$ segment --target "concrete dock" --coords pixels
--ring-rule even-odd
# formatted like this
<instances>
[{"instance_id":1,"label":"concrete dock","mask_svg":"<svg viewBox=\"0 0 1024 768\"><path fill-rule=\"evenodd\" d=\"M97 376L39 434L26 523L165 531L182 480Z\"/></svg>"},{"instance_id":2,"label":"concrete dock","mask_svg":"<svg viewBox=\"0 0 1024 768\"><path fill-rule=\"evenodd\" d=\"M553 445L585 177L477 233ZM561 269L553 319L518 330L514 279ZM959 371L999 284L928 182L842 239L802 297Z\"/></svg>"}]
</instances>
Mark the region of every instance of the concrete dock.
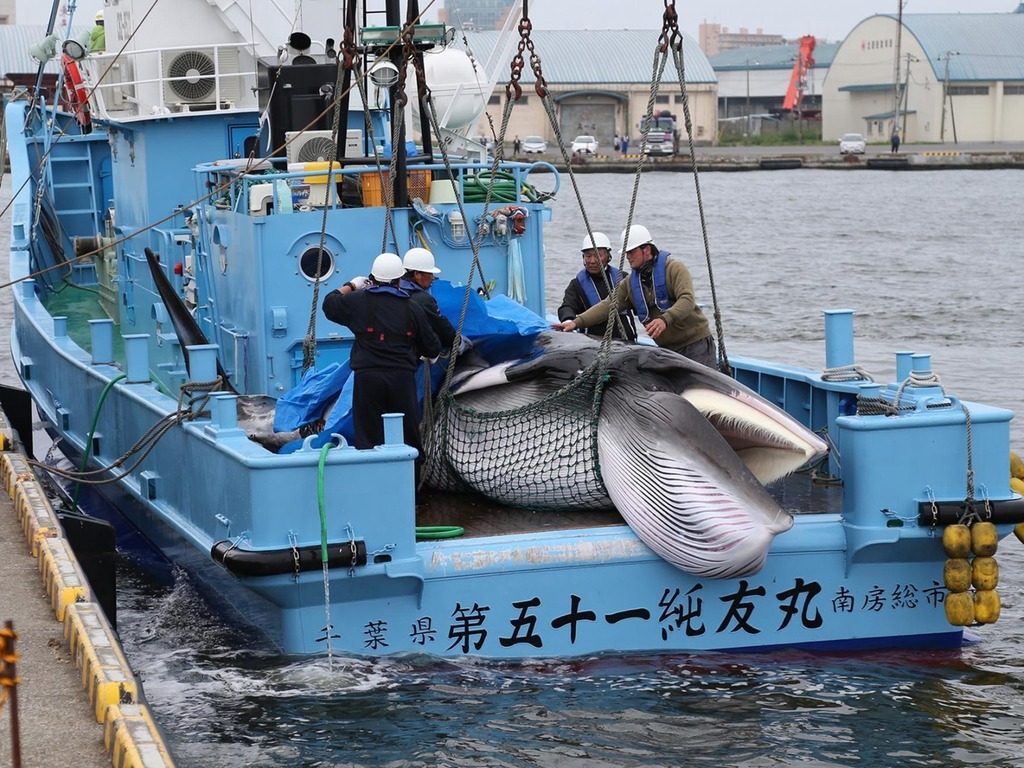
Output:
<instances>
[{"instance_id":1,"label":"concrete dock","mask_svg":"<svg viewBox=\"0 0 1024 768\"><path fill-rule=\"evenodd\" d=\"M118 640L102 612L61 529L60 524L18 444L5 414L0 410L0 475L5 493L0 493L0 628L8 621L14 622L17 683L0 709L0 766L99 768L167 768L174 763L150 714L139 684L125 659ZM11 695L16 695L19 753L14 752Z\"/></svg>"}]
</instances>

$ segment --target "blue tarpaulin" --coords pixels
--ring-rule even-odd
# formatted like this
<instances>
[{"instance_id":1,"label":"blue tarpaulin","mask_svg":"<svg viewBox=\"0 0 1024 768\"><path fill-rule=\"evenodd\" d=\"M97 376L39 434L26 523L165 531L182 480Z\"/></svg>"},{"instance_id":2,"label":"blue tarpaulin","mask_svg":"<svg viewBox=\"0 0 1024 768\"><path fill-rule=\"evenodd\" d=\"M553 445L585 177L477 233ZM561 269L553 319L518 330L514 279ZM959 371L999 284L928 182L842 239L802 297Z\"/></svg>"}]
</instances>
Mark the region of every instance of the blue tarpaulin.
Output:
<instances>
[{"instance_id":1,"label":"blue tarpaulin","mask_svg":"<svg viewBox=\"0 0 1024 768\"><path fill-rule=\"evenodd\" d=\"M524 356L530 352L536 335L550 326L543 318L504 295L497 295L488 300L471 290L468 296L465 288L453 286L449 281L436 281L431 291L438 303L440 311L458 329L464 302L467 312L460 332L473 343L475 351L488 363L496 363ZM348 361L332 364L320 370L314 369L306 373L299 385L280 398L276 406L274 426L275 432L291 431L322 418L326 419L325 427L312 445L317 449L333 438L332 434L342 434L349 443L353 441L352 402L353 379ZM443 362L432 366L432 388L435 392L446 370ZM283 446L281 453L289 453L301 447L302 441L298 440ZM423 366L417 371L417 389L423 391Z\"/></svg>"}]
</instances>

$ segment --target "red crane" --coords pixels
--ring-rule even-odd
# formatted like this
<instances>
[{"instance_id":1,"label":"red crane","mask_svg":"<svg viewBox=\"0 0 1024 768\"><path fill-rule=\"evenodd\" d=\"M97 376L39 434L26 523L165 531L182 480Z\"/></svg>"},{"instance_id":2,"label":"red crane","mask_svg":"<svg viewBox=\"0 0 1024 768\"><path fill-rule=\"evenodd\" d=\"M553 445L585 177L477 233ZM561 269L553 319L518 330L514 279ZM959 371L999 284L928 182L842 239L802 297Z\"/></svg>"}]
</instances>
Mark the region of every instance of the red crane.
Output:
<instances>
[{"instance_id":1,"label":"red crane","mask_svg":"<svg viewBox=\"0 0 1024 768\"><path fill-rule=\"evenodd\" d=\"M812 54L816 43L816 38L811 35L805 35L800 39L799 52L795 61L790 81L782 107L783 111L799 110L803 95L807 85L807 74L809 69L814 66L815 62Z\"/></svg>"}]
</instances>

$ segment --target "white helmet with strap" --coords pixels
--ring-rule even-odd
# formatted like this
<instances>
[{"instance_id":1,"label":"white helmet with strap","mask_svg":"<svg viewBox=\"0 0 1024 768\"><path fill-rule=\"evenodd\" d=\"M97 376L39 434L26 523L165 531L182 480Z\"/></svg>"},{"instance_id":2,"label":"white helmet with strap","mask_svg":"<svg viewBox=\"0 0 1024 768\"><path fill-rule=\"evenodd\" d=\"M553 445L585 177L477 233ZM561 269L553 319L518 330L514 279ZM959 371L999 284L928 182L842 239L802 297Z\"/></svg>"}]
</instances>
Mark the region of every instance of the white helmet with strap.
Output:
<instances>
[{"instance_id":1,"label":"white helmet with strap","mask_svg":"<svg viewBox=\"0 0 1024 768\"><path fill-rule=\"evenodd\" d=\"M601 232L592 232L592 240L590 235L584 236L580 249L582 253L592 249L596 246L598 248L605 248L611 251L611 242L607 235Z\"/></svg>"},{"instance_id":2,"label":"white helmet with strap","mask_svg":"<svg viewBox=\"0 0 1024 768\"><path fill-rule=\"evenodd\" d=\"M382 253L375 258L372 265L371 272L371 276L375 282L382 283L389 283L402 277L405 273L405 269L399 256L393 253Z\"/></svg>"},{"instance_id":3,"label":"white helmet with strap","mask_svg":"<svg viewBox=\"0 0 1024 768\"><path fill-rule=\"evenodd\" d=\"M628 251L643 245L649 244L653 242L650 232L645 226L639 225L633 225L622 232L622 236L623 250Z\"/></svg>"},{"instance_id":4,"label":"white helmet with strap","mask_svg":"<svg viewBox=\"0 0 1024 768\"><path fill-rule=\"evenodd\" d=\"M429 273L436 275L442 271L435 266L435 261L432 253L428 249L420 247L415 247L408 250L405 254L403 262L405 270Z\"/></svg>"}]
</instances>

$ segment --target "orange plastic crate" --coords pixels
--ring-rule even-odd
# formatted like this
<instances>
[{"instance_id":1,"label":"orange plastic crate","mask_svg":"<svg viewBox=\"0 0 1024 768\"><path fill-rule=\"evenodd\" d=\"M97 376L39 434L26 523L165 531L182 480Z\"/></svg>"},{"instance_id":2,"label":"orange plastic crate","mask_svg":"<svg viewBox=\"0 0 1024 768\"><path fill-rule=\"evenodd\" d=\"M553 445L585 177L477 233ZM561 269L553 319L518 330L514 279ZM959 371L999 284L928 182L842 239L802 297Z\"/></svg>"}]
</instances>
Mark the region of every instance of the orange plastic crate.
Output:
<instances>
[{"instance_id":1,"label":"orange plastic crate","mask_svg":"<svg viewBox=\"0 0 1024 768\"><path fill-rule=\"evenodd\" d=\"M381 184L382 175L376 171L361 173L363 206L383 206L385 202L385 196ZM431 170L408 170L407 177L408 196L410 200L418 197L425 202L429 201L430 188L432 177Z\"/></svg>"}]
</instances>

